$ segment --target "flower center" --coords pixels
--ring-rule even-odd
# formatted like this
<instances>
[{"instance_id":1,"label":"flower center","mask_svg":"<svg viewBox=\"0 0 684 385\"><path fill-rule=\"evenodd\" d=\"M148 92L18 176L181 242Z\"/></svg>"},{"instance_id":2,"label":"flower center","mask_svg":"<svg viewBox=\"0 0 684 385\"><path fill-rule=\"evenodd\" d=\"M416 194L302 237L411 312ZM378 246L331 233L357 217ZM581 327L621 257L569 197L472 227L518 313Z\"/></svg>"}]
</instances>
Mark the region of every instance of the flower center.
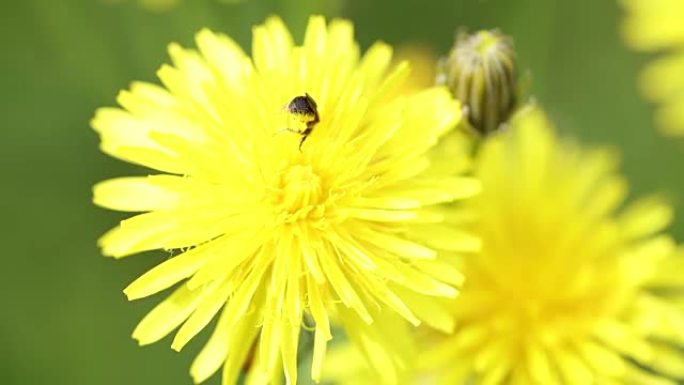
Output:
<instances>
[{"instance_id":1,"label":"flower center","mask_svg":"<svg viewBox=\"0 0 684 385\"><path fill-rule=\"evenodd\" d=\"M322 219L325 209L324 205L325 201L321 177L316 174L310 165L305 165L297 164L286 168L280 175L279 184L273 192L273 202L276 209L276 215L279 223L290 223L305 219Z\"/></svg>"}]
</instances>

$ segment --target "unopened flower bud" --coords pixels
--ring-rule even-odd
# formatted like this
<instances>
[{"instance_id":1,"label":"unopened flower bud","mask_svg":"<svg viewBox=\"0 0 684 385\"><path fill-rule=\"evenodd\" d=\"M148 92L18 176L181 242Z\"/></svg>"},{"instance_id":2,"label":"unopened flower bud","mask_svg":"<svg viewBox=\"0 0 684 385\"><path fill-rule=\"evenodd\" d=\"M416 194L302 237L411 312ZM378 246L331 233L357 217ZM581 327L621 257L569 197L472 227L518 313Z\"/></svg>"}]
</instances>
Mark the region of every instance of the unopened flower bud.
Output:
<instances>
[{"instance_id":1,"label":"unopened flower bud","mask_svg":"<svg viewBox=\"0 0 684 385\"><path fill-rule=\"evenodd\" d=\"M496 130L507 121L517 104L517 68L516 57L511 39L498 31L480 31L474 34L458 33L456 41L448 56L440 60L438 66L437 83L448 86L456 98L460 100L466 108L467 120L475 130L482 134L486 134Z\"/></svg>"}]
</instances>

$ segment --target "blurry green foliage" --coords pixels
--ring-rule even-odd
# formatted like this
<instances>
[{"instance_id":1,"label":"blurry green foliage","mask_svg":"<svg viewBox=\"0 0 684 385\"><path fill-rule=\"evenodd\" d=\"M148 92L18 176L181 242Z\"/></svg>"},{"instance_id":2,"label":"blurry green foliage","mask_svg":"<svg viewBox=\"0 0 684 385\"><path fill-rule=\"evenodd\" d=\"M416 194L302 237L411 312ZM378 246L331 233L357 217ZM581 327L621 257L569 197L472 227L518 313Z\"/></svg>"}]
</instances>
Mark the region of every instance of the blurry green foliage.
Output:
<instances>
[{"instance_id":1,"label":"blurry green foliage","mask_svg":"<svg viewBox=\"0 0 684 385\"><path fill-rule=\"evenodd\" d=\"M459 26L473 29L498 27L514 37L522 68L532 73L530 91L549 112L561 131L577 136L587 143L612 145L623 151L623 166L635 194L662 192L668 195L681 213L672 230L679 240L684 229L684 180L677 165L684 161L683 143L658 136L650 121L651 111L636 92L635 81L644 59L622 47L616 30L621 16L616 1L507 0L395 1L246 0L232 5L216 0L183 0L172 11L151 14L131 0L116 5L97 0L28 0L0 3L0 117L0 200L3 277L0 281L0 385L30 384L189 384L188 366L202 342L201 337L179 355L169 349L169 340L140 349L129 336L138 320L158 301L159 297L128 304L120 290L135 277L168 256L160 252L116 262L100 256L95 244L97 237L125 216L94 207L91 203L91 184L105 178L148 171L106 157L97 150L97 138L87 124L97 106L113 105L117 91L135 80L155 81L154 73L160 64L168 61L164 48L173 40L190 46L194 33L202 27L226 32L249 50L251 27L270 14L281 14L299 39L309 12L350 18L356 23L357 37L364 48L378 38L394 44L419 42L446 53ZM219 384L218 377L208 383Z\"/></svg>"}]
</instances>

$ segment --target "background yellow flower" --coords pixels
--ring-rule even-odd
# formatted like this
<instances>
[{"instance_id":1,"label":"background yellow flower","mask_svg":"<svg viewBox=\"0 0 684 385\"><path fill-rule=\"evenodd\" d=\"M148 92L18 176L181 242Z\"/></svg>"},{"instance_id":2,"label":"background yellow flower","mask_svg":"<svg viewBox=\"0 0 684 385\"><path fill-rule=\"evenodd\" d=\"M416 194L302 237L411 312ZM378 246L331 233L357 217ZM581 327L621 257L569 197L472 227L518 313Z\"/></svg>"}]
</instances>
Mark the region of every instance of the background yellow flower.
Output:
<instances>
[{"instance_id":1,"label":"background yellow flower","mask_svg":"<svg viewBox=\"0 0 684 385\"><path fill-rule=\"evenodd\" d=\"M153 13L161 13L170 11L176 7L183 0L136 0L137 4L144 9ZM222 4L236 4L244 0L213 0L217 3ZM121 3L127 0L102 0L104 3L111 4Z\"/></svg>"},{"instance_id":2,"label":"background yellow flower","mask_svg":"<svg viewBox=\"0 0 684 385\"><path fill-rule=\"evenodd\" d=\"M462 257L461 268L468 274L462 293L451 305L457 326L453 334L437 334L425 329L417 331L394 330L395 337L414 342L409 351L416 357L403 373L406 385L505 384L675 384L684 377L684 289L684 254L663 231L671 219L671 209L656 198L639 199L622 210L626 190L623 178L615 173L615 155L611 151L582 149L576 143L557 137L542 112L529 106L516 115L509 130L487 137L477 158L476 175L483 180L483 193L454 209L448 217L456 223L472 223L483 242L482 252ZM335 346L326 365L325 378L338 385L373 384L378 380L356 348L350 345Z\"/></svg>"},{"instance_id":3,"label":"background yellow flower","mask_svg":"<svg viewBox=\"0 0 684 385\"><path fill-rule=\"evenodd\" d=\"M607 150L586 150L574 143L557 137L543 114L537 108L528 108L518 113L509 130L487 137L477 157L475 175L483 182L483 192L453 214L454 219L472 218L474 232L482 238L482 252L463 257L461 267L467 278L462 293L453 303L453 313L457 326L453 334L425 341L429 353L419 355L421 372L435 377L437 384L523 384L666 383L683 377L684 355L678 350L684 343L684 313L680 308L681 297L684 277L671 271L681 271L684 261L676 252L672 239L661 232L671 221L672 209L653 197L636 201L623 208L627 184L616 172L616 156Z\"/></svg>"},{"instance_id":4,"label":"background yellow flower","mask_svg":"<svg viewBox=\"0 0 684 385\"><path fill-rule=\"evenodd\" d=\"M659 105L656 115L657 124L667 133L679 135L684 135L684 22L684 2L677 0L621 0L627 12L622 28L626 40L634 49L653 52L662 52L663 56L652 61L644 70L640 79L640 85L645 95Z\"/></svg>"}]
</instances>

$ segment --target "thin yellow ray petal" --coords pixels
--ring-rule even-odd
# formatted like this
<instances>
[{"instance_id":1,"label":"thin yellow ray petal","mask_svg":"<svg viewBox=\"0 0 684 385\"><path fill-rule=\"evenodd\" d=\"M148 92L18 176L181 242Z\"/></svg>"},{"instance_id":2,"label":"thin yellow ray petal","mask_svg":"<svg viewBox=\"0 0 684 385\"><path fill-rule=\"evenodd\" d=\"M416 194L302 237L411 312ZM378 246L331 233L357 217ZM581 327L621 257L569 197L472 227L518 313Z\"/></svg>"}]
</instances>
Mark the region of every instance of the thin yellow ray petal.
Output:
<instances>
[{"instance_id":1,"label":"thin yellow ray petal","mask_svg":"<svg viewBox=\"0 0 684 385\"><path fill-rule=\"evenodd\" d=\"M679 249L661 261L656 272L649 278L648 285L655 288L675 288L675 289L684 287L684 278L681 273L684 269L684 250Z\"/></svg>"},{"instance_id":2,"label":"thin yellow ray petal","mask_svg":"<svg viewBox=\"0 0 684 385\"><path fill-rule=\"evenodd\" d=\"M510 373L511 369L511 364L506 358L501 357L497 360L492 362L489 366L485 371L482 377L480 384L485 385L496 385L501 384Z\"/></svg>"},{"instance_id":3,"label":"thin yellow ray petal","mask_svg":"<svg viewBox=\"0 0 684 385\"><path fill-rule=\"evenodd\" d=\"M661 235L652 237L633 245L631 249L623 255L624 265L624 272L632 282L642 282L653 279L657 272L657 261L665 259L675 251L675 244L673 239L667 235Z\"/></svg>"},{"instance_id":4,"label":"thin yellow ray petal","mask_svg":"<svg viewBox=\"0 0 684 385\"><path fill-rule=\"evenodd\" d=\"M421 294L449 298L454 298L458 294L458 290L448 285L437 280L431 276L422 272L411 266L401 263L391 263L384 260L377 260L378 269L377 274L399 285Z\"/></svg>"},{"instance_id":5,"label":"thin yellow ray petal","mask_svg":"<svg viewBox=\"0 0 684 385\"><path fill-rule=\"evenodd\" d=\"M309 272L316 282L321 284L326 282L324 274L321 268L317 254L314 252L315 248L312 244L313 240L307 231L302 228L300 232L296 232L297 238L304 262L309 271Z\"/></svg>"},{"instance_id":6,"label":"thin yellow ray petal","mask_svg":"<svg viewBox=\"0 0 684 385\"><path fill-rule=\"evenodd\" d=\"M411 183L388 187L382 190L383 194L399 199L404 199L417 200L423 205L429 205L438 203L449 202L454 200L472 197L481 191L481 184L475 179L464 177L450 177L439 180L429 179L411 181Z\"/></svg>"},{"instance_id":7,"label":"thin yellow ray petal","mask_svg":"<svg viewBox=\"0 0 684 385\"><path fill-rule=\"evenodd\" d=\"M181 280L190 276L196 272L207 260L213 256L212 250L215 246L210 243L185 252L170 259L156 266L127 286L124 291L129 300L139 299L154 294L171 286Z\"/></svg>"},{"instance_id":8,"label":"thin yellow ray petal","mask_svg":"<svg viewBox=\"0 0 684 385\"><path fill-rule=\"evenodd\" d=\"M256 342L256 338L258 334L258 328L254 325L256 324L253 319L251 322L244 322L244 328L233 333L233 337L230 341L229 353L223 367L222 378L222 384L236 384L239 376L241 374L251 351L253 354L253 347Z\"/></svg>"},{"instance_id":9,"label":"thin yellow ray petal","mask_svg":"<svg viewBox=\"0 0 684 385\"><path fill-rule=\"evenodd\" d=\"M185 49L175 42L168 45L167 49L169 56L172 60L174 66L179 70L178 72L184 79L187 84L184 85L187 87L194 87L204 82L211 82L214 80L213 75L207 66L202 56L194 49Z\"/></svg>"},{"instance_id":10,"label":"thin yellow ray petal","mask_svg":"<svg viewBox=\"0 0 684 385\"><path fill-rule=\"evenodd\" d=\"M260 250L267 238L265 233L255 234L248 232L240 234L235 234L225 237L220 249L215 252L221 257L214 258L201 267L188 282L188 286L192 288L198 287L206 283L224 276L229 276L245 261Z\"/></svg>"},{"instance_id":11,"label":"thin yellow ray petal","mask_svg":"<svg viewBox=\"0 0 684 385\"><path fill-rule=\"evenodd\" d=\"M150 114L156 115L174 108L178 105L176 99L164 88L152 83L142 82L133 82L130 87L130 91L126 90L122 90L117 97L117 102L125 109L137 116L142 116Z\"/></svg>"},{"instance_id":12,"label":"thin yellow ray petal","mask_svg":"<svg viewBox=\"0 0 684 385\"><path fill-rule=\"evenodd\" d=\"M126 112L115 108L102 108L97 110L96 115L90 123L94 130L100 134L101 142L100 147L103 152L128 162L138 164L162 171L177 174L188 174L188 168L176 159L176 155L160 146L149 137L149 127Z\"/></svg>"},{"instance_id":13,"label":"thin yellow ray petal","mask_svg":"<svg viewBox=\"0 0 684 385\"><path fill-rule=\"evenodd\" d=\"M261 346L257 339L254 351L253 357L251 361L250 366L245 379L245 385L271 385L273 379L269 377L269 374L264 370L263 365L261 361Z\"/></svg>"},{"instance_id":14,"label":"thin yellow ray petal","mask_svg":"<svg viewBox=\"0 0 684 385\"><path fill-rule=\"evenodd\" d=\"M373 260L373 256L358 243L354 239L344 228L336 228L328 234L329 243L334 246L340 256L342 261L358 266L364 270L369 271L375 270L377 266Z\"/></svg>"},{"instance_id":15,"label":"thin yellow ray petal","mask_svg":"<svg viewBox=\"0 0 684 385\"><path fill-rule=\"evenodd\" d=\"M162 133L171 134L196 143L208 143L207 127L199 124L196 120L186 115L181 105L163 89L158 90L145 83L133 83L130 91L124 90L118 94L117 101L122 107L133 115L145 130L145 135L160 147L165 148L163 144L155 140L154 135ZM178 153L169 148L164 149L178 157Z\"/></svg>"},{"instance_id":16,"label":"thin yellow ray petal","mask_svg":"<svg viewBox=\"0 0 684 385\"><path fill-rule=\"evenodd\" d=\"M416 316L419 319L431 327L445 333L452 333L455 323L452 314L450 314L448 305L434 298L421 295L401 287L393 287L393 289Z\"/></svg>"},{"instance_id":17,"label":"thin yellow ray petal","mask_svg":"<svg viewBox=\"0 0 684 385\"><path fill-rule=\"evenodd\" d=\"M635 331L628 326L615 320L603 319L594 326L594 334L596 338L604 343L608 346L639 361L647 362L651 360L653 353L651 346L641 336L635 335Z\"/></svg>"},{"instance_id":18,"label":"thin yellow ray petal","mask_svg":"<svg viewBox=\"0 0 684 385\"><path fill-rule=\"evenodd\" d=\"M177 205L180 197L177 191L169 190L164 183L178 177L166 175L157 175L159 176L139 177L126 177L107 180L96 184L93 189L93 200L95 204L119 211L146 211L170 209Z\"/></svg>"},{"instance_id":19,"label":"thin yellow ray petal","mask_svg":"<svg viewBox=\"0 0 684 385\"><path fill-rule=\"evenodd\" d=\"M681 348L660 343L655 343L653 347L653 356L652 361L647 363L649 367L666 376L679 379L684 378L684 358L681 352Z\"/></svg>"},{"instance_id":20,"label":"thin yellow ray petal","mask_svg":"<svg viewBox=\"0 0 684 385\"><path fill-rule=\"evenodd\" d=\"M684 312L674 303L673 298L662 297L646 293L640 293L634 299L633 305L626 309L625 316L629 325L637 334L659 340L679 344L684 344Z\"/></svg>"},{"instance_id":21,"label":"thin yellow ray petal","mask_svg":"<svg viewBox=\"0 0 684 385\"><path fill-rule=\"evenodd\" d=\"M438 192L422 186L417 189L426 194L407 195L401 195L401 191L395 192L391 190L396 186L402 186L399 188L403 188L408 184L413 184L420 175L427 172L430 168L431 164L428 158L424 156L416 158L409 157L405 158L387 157L380 161L370 164L360 162L358 167L362 167L365 176L370 177L379 175L383 176L374 185L376 188L368 193L375 195L379 194L411 199L420 199L422 204L432 204L450 199L448 193ZM379 127L378 130L385 131L385 128ZM373 156L377 158L377 154L370 152ZM352 163L353 166L358 163Z\"/></svg>"},{"instance_id":22,"label":"thin yellow ray petal","mask_svg":"<svg viewBox=\"0 0 684 385\"><path fill-rule=\"evenodd\" d=\"M98 239L98 244L102 250L102 254L106 256L111 256L118 259L142 251L158 248L159 239L165 240L162 234L166 234L174 228L171 224L153 220L157 217L153 212L139 215L128 220L128 221L135 220L135 222L151 222L156 226L138 226L132 229L130 227L125 231L121 225L110 230ZM147 243L156 242L148 246Z\"/></svg>"},{"instance_id":23,"label":"thin yellow ray petal","mask_svg":"<svg viewBox=\"0 0 684 385\"><path fill-rule=\"evenodd\" d=\"M324 17L320 16L311 16L308 21L305 34L303 46L308 55L315 57L324 53L325 46L327 35L327 30Z\"/></svg>"},{"instance_id":24,"label":"thin yellow ray petal","mask_svg":"<svg viewBox=\"0 0 684 385\"><path fill-rule=\"evenodd\" d=\"M671 207L664 203L661 199L653 198L649 199L643 199L629 206L627 210L618 218L621 224L621 230L627 237L635 239L653 234L663 229L672 221L673 211Z\"/></svg>"},{"instance_id":25,"label":"thin yellow ray petal","mask_svg":"<svg viewBox=\"0 0 684 385\"><path fill-rule=\"evenodd\" d=\"M364 287L366 292L373 296L374 300L378 300L400 315L414 326L418 326L421 322L402 299L380 279L353 272L354 273L358 274L357 281L363 289Z\"/></svg>"},{"instance_id":26,"label":"thin yellow ray petal","mask_svg":"<svg viewBox=\"0 0 684 385\"><path fill-rule=\"evenodd\" d=\"M228 354L230 336L233 325L229 325L229 321L226 315L227 311L225 309L215 329L210 338L193 362L190 369L190 373L195 383L203 382L218 370L225 360Z\"/></svg>"},{"instance_id":27,"label":"thin yellow ray petal","mask_svg":"<svg viewBox=\"0 0 684 385\"><path fill-rule=\"evenodd\" d=\"M391 235L370 229L359 229L355 233L361 245L372 248L376 247L387 252L395 254L400 257L410 259L434 259L437 255L435 251L429 248L419 244L397 236Z\"/></svg>"},{"instance_id":28,"label":"thin yellow ray petal","mask_svg":"<svg viewBox=\"0 0 684 385\"><path fill-rule=\"evenodd\" d=\"M300 328L298 323L294 325L285 325L283 329L281 348L281 355L284 368L287 385L297 385L297 352Z\"/></svg>"},{"instance_id":29,"label":"thin yellow ray petal","mask_svg":"<svg viewBox=\"0 0 684 385\"><path fill-rule=\"evenodd\" d=\"M657 375L651 373L635 365L627 365L627 372L624 381L629 384L648 385L677 385L677 382L673 380Z\"/></svg>"},{"instance_id":30,"label":"thin yellow ray petal","mask_svg":"<svg viewBox=\"0 0 684 385\"><path fill-rule=\"evenodd\" d=\"M216 34L205 28L196 34L196 40L198 48L209 65L227 81L228 81L231 87L241 87L243 83L236 81L243 74L247 67L244 65L249 63L249 59L240 46L234 40L227 36L222 34Z\"/></svg>"},{"instance_id":31,"label":"thin yellow ray petal","mask_svg":"<svg viewBox=\"0 0 684 385\"><path fill-rule=\"evenodd\" d=\"M168 46L168 52L175 66L173 67L164 65L158 70L157 75L164 85L178 98L182 100L186 103L196 108L196 112L205 113L206 122L211 122L211 118L216 117L216 111L218 107L212 101L210 94L210 89L216 85L216 78L199 54L194 50L184 49L178 44L173 43Z\"/></svg>"},{"instance_id":32,"label":"thin yellow ray petal","mask_svg":"<svg viewBox=\"0 0 684 385\"><path fill-rule=\"evenodd\" d=\"M267 75L274 72L277 73L286 71L289 65L289 54L292 43L291 38L279 18L274 17L267 20L265 24L253 27L252 55L255 68L263 75ZM283 30L283 35L272 29Z\"/></svg>"},{"instance_id":33,"label":"thin yellow ray petal","mask_svg":"<svg viewBox=\"0 0 684 385\"><path fill-rule=\"evenodd\" d=\"M384 43L380 42L376 42L366 51L361 60L358 72L365 75L369 83L374 83L383 75L390 65L393 51L391 47Z\"/></svg>"},{"instance_id":34,"label":"thin yellow ray petal","mask_svg":"<svg viewBox=\"0 0 684 385\"><path fill-rule=\"evenodd\" d=\"M493 341L483 346L479 347L477 352L474 357L473 366L475 370L480 373L486 373L490 367L495 366L501 359L504 353L507 348L505 339L501 341Z\"/></svg>"},{"instance_id":35,"label":"thin yellow ray petal","mask_svg":"<svg viewBox=\"0 0 684 385\"><path fill-rule=\"evenodd\" d=\"M306 283L307 281L308 306L311 311L312 316L315 322L315 328L314 345L311 372L311 376L314 381L319 382L321 378L321 374L323 369L323 361L325 357L327 345L327 341L332 340L332 335L330 329L328 314L323 302L319 287L311 276L307 276Z\"/></svg>"},{"instance_id":36,"label":"thin yellow ray petal","mask_svg":"<svg viewBox=\"0 0 684 385\"><path fill-rule=\"evenodd\" d=\"M418 217L415 211L405 210L388 210L380 209L358 208L350 207L340 211L342 214L356 219L363 220L381 222L404 222Z\"/></svg>"},{"instance_id":37,"label":"thin yellow ray petal","mask_svg":"<svg viewBox=\"0 0 684 385\"><path fill-rule=\"evenodd\" d=\"M571 385L580 385L589 384L594 381L594 375L590 369L576 354L565 349L558 348L553 351L554 358L560 374L566 384Z\"/></svg>"},{"instance_id":38,"label":"thin yellow ray petal","mask_svg":"<svg viewBox=\"0 0 684 385\"><path fill-rule=\"evenodd\" d=\"M274 372L279 360L279 355L283 338L282 334L284 323L282 318L274 318L278 315L271 315L264 318L259 339L260 351L260 359L265 370L270 376Z\"/></svg>"},{"instance_id":39,"label":"thin yellow ray petal","mask_svg":"<svg viewBox=\"0 0 684 385\"><path fill-rule=\"evenodd\" d=\"M462 252L475 252L480 251L482 244L481 239L472 233L449 227L439 224L427 224L423 225L413 225L410 232L411 237L429 246L443 250Z\"/></svg>"},{"instance_id":40,"label":"thin yellow ray petal","mask_svg":"<svg viewBox=\"0 0 684 385\"><path fill-rule=\"evenodd\" d=\"M246 277L242 280L240 285L231 298L231 304L236 306L229 306L229 312L228 317L233 320L237 319L243 314L248 311L250 304L255 303L263 303L262 299L256 299L263 289L262 284L266 273L271 264L270 256L265 256L263 251L258 257L255 257L255 265Z\"/></svg>"},{"instance_id":41,"label":"thin yellow ray petal","mask_svg":"<svg viewBox=\"0 0 684 385\"><path fill-rule=\"evenodd\" d=\"M377 90L373 96L372 104L384 99L391 99L391 94L396 92L406 81L410 75L411 69L409 63L404 60L397 65L385 76L383 81L377 88ZM380 57L388 53L384 52L385 47L380 46L377 55ZM389 55L393 54L390 50Z\"/></svg>"},{"instance_id":42,"label":"thin yellow ray petal","mask_svg":"<svg viewBox=\"0 0 684 385\"><path fill-rule=\"evenodd\" d=\"M438 143L439 137L457 124L461 116L461 106L459 102L454 100L449 91L443 87L433 87L410 96L408 102L402 111L403 125L392 138L386 141L378 151L379 156L382 157L386 154L398 154L404 158L414 158L423 154ZM414 128L418 126L422 127L420 132Z\"/></svg>"},{"instance_id":43,"label":"thin yellow ray petal","mask_svg":"<svg viewBox=\"0 0 684 385\"><path fill-rule=\"evenodd\" d=\"M328 339L325 337L325 333L319 328L317 327L315 332L314 339L314 343L312 363L311 370L311 378L318 384L321 380L322 371L323 367L323 363L325 359Z\"/></svg>"},{"instance_id":44,"label":"thin yellow ray petal","mask_svg":"<svg viewBox=\"0 0 684 385\"><path fill-rule=\"evenodd\" d=\"M316 324L316 330L320 330L326 339L326 341L332 339L332 335L330 329L328 313L326 309L321 291L322 290L314 280L307 276L308 306Z\"/></svg>"},{"instance_id":45,"label":"thin yellow ray petal","mask_svg":"<svg viewBox=\"0 0 684 385\"><path fill-rule=\"evenodd\" d=\"M553 384L558 382L555 372L548 354L546 350L541 347L538 343L530 343L525 348L525 362L531 378L537 383L542 384Z\"/></svg>"},{"instance_id":46,"label":"thin yellow ray petal","mask_svg":"<svg viewBox=\"0 0 684 385\"><path fill-rule=\"evenodd\" d=\"M431 260L422 260L413 262L413 266L422 272L438 280L456 287L462 286L465 280L465 276L461 272L454 264L454 263L445 259Z\"/></svg>"},{"instance_id":47,"label":"thin yellow ray petal","mask_svg":"<svg viewBox=\"0 0 684 385\"><path fill-rule=\"evenodd\" d=\"M483 344L488 337L491 337L489 328L485 325L471 324L473 325L468 325L456 331L456 336L453 341L453 347L458 350L465 350L472 349Z\"/></svg>"},{"instance_id":48,"label":"thin yellow ray petal","mask_svg":"<svg viewBox=\"0 0 684 385\"><path fill-rule=\"evenodd\" d=\"M347 307L354 309L363 320L368 323L372 323L372 318L366 307L347 277L340 268L336 258L332 260L331 255L335 255L331 245L327 245L325 252L319 254L321 266L333 289Z\"/></svg>"},{"instance_id":49,"label":"thin yellow ray petal","mask_svg":"<svg viewBox=\"0 0 684 385\"><path fill-rule=\"evenodd\" d=\"M610 377L619 377L623 376L626 370L626 365L624 359L614 351L591 340L583 340L577 342L577 349L583 360L585 362L590 366L595 373Z\"/></svg>"},{"instance_id":50,"label":"thin yellow ray petal","mask_svg":"<svg viewBox=\"0 0 684 385\"><path fill-rule=\"evenodd\" d=\"M137 340L141 346L153 343L161 339L167 335L183 322L199 304L207 292L211 292L213 289L191 291L185 285L181 285L174 293L164 300L145 316L136 327L133 333L133 338Z\"/></svg>"},{"instance_id":51,"label":"thin yellow ray petal","mask_svg":"<svg viewBox=\"0 0 684 385\"><path fill-rule=\"evenodd\" d=\"M261 296L253 300L252 306L249 310L240 308L241 304L237 301L231 300L224 309L212 335L191 365L191 374L195 383L202 382L218 370L221 364L229 365L231 369L225 369L229 373L224 372L224 376L235 370L235 365L239 368L243 365L244 358L251 348L258 331L258 321L261 316Z\"/></svg>"},{"instance_id":52,"label":"thin yellow ray petal","mask_svg":"<svg viewBox=\"0 0 684 385\"><path fill-rule=\"evenodd\" d=\"M250 218L250 213L232 214L217 209L213 211L203 210L196 208L181 208L167 211L154 211L138 215L122 221L119 226L113 229L101 237L98 242L104 254L118 258L144 251L158 249L170 249L185 248L198 245L216 238L221 235L233 232L252 223L247 220L239 221L243 218Z\"/></svg>"},{"instance_id":53,"label":"thin yellow ray petal","mask_svg":"<svg viewBox=\"0 0 684 385\"><path fill-rule=\"evenodd\" d=\"M386 196L371 197L356 197L349 203L351 207L376 209L393 210L402 210L415 209L421 207L422 203L416 199L390 196Z\"/></svg>"},{"instance_id":54,"label":"thin yellow ray petal","mask_svg":"<svg viewBox=\"0 0 684 385\"><path fill-rule=\"evenodd\" d=\"M183 324L176 334L171 345L172 349L179 351L211 321L225 303L228 297L230 289L229 280L219 286L215 291L205 296L201 303Z\"/></svg>"}]
</instances>

